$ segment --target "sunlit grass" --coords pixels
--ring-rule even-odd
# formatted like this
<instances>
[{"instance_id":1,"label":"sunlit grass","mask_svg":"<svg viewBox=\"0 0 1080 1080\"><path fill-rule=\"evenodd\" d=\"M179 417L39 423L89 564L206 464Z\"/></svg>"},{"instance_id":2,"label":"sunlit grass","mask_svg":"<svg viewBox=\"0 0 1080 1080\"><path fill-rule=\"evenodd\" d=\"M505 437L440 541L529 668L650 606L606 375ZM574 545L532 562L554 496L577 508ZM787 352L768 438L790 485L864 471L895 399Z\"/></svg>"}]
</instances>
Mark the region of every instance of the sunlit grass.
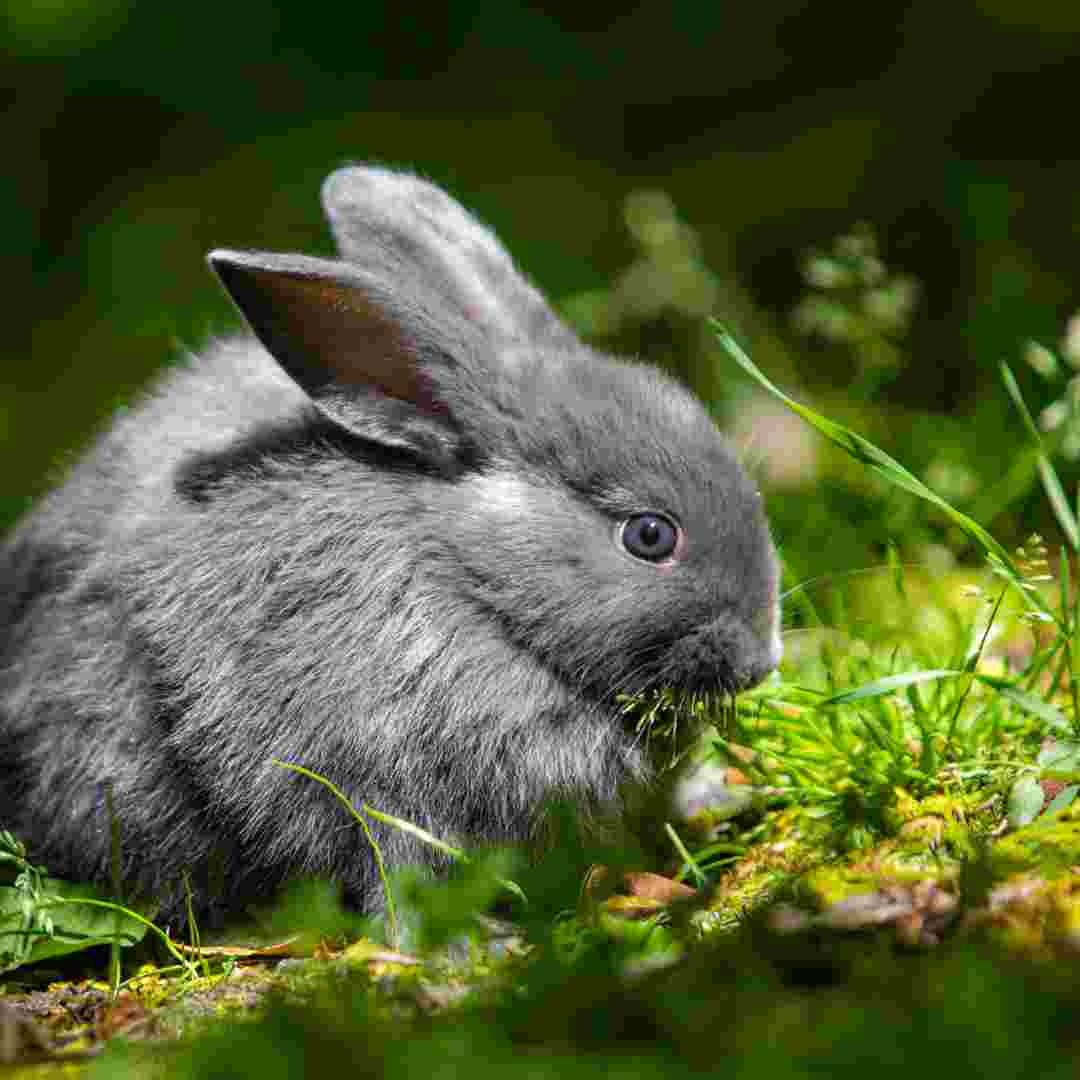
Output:
<instances>
[{"instance_id":1,"label":"sunlit grass","mask_svg":"<svg viewBox=\"0 0 1080 1080\"><path fill-rule=\"evenodd\" d=\"M734 708L713 709L712 753L745 776L766 806L801 806L832 817L841 847L867 846L889 831L890 810L898 800L982 790L1017 800L1026 789L1033 809L1032 781L1046 764L1039 755L1050 737L1070 766L1078 735L1077 681L1074 677L1078 618L1067 548L1051 569L1046 547L1038 536L1009 553L983 526L955 508L893 458L856 433L793 400L772 384L726 331L719 330L720 341L744 371L855 460L896 487L930 503L947 516L984 555L986 570L937 576L930 570L903 567L893 550L886 565L866 573L789 586L784 596L786 661L780 674L740 698ZM1004 382L1037 445L1040 477L1073 555L1078 539L1074 513L1009 370L1003 367ZM1076 795L1075 789L1054 807L1060 809Z\"/></svg>"}]
</instances>

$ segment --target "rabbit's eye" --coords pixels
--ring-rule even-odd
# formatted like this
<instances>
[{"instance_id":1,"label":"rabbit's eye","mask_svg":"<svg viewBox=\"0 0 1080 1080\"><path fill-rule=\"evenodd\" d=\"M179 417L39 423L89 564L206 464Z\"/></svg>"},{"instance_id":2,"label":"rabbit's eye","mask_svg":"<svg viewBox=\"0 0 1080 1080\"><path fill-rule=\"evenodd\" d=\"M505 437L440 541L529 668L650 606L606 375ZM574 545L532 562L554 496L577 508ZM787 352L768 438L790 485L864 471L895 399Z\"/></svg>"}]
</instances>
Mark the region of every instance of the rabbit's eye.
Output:
<instances>
[{"instance_id":1,"label":"rabbit's eye","mask_svg":"<svg viewBox=\"0 0 1080 1080\"><path fill-rule=\"evenodd\" d=\"M622 525L620 530L622 543L627 552L637 558L652 562L658 562L671 556L676 548L679 536L678 526L666 516L655 513L641 513L628 518Z\"/></svg>"}]
</instances>

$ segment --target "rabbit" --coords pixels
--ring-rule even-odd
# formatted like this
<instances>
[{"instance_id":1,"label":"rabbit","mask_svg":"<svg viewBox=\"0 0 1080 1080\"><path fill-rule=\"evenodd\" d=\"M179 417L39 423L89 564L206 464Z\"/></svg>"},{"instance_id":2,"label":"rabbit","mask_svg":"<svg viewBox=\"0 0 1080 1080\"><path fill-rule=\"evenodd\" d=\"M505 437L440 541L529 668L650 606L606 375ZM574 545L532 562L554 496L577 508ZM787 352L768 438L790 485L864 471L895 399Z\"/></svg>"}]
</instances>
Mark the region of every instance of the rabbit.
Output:
<instances>
[{"instance_id":1,"label":"rabbit","mask_svg":"<svg viewBox=\"0 0 1080 1080\"><path fill-rule=\"evenodd\" d=\"M660 370L593 352L561 321L491 233L439 187L405 171L350 165L329 175L321 194L340 258L218 250L207 259L254 335L217 341L168 371L13 529L0 550L0 818L57 877L110 882L109 786L120 832L124 895L156 898L164 915L182 919L186 871L197 911L243 912L300 875L334 879L357 910L376 914L384 901L370 844L324 786L274 763L295 762L331 780L350 798L412 822L450 843L497 844L535 841L547 799L570 799L587 814L617 813L626 792L650 784L656 768L615 698L655 687L734 694L759 682L780 662L778 564L760 495L700 401ZM406 832L373 824L387 863L444 870L445 858Z\"/></svg>"}]
</instances>

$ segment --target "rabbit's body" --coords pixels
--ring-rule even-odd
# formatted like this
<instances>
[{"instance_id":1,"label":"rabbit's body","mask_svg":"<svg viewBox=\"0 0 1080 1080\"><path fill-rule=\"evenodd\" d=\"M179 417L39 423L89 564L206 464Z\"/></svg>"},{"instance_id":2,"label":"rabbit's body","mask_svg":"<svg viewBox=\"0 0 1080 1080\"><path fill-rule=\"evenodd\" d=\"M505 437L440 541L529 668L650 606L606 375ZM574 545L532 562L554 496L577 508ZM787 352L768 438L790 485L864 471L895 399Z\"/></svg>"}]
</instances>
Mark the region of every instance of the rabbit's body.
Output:
<instances>
[{"instance_id":1,"label":"rabbit's body","mask_svg":"<svg viewBox=\"0 0 1080 1080\"><path fill-rule=\"evenodd\" d=\"M527 839L547 796L566 796L596 811L615 806L622 784L647 780L650 766L615 702L615 693L657 686L735 691L760 679L777 661L775 560L758 497L697 401L662 374L588 353L554 317L488 234L439 190L405 175L356 168L332 176L324 193L345 261L219 253L212 261L261 339L223 342L172 374L115 425L0 548L0 817L57 876L108 881L110 826L103 793L111 781L128 887L176 906L181 872L190 869L199 907L264 899L285 879L305 872L338 878L364 909L379 906L372 854L322 786L277 766L272 759L298 763L334 781L346 794L459 843ZM396 830L377 830L391 863L438 861L430 851Z\"/></svg>"}]
</instances>

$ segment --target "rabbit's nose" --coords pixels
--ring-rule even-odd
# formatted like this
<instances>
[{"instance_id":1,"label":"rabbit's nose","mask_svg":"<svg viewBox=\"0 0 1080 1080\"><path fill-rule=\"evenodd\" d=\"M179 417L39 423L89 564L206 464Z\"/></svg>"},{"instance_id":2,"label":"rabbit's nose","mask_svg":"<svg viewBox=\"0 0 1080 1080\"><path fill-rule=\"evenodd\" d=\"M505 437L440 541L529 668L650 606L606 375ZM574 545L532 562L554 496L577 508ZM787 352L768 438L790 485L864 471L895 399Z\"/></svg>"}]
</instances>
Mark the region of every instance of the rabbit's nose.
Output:
<instances>
[{"instance_id":1,"label":"rabbit's nose","mask_svg":"<svg viewBox=\"0 0 1080 1080\"><path fill-rule=\"evenodd\" d=\"M774 600L755 614L751 621L751 630L766 647L769 671L779 666L783 653L783 644L780 632L781 622L781 608L778 600Z\"/></svg>"},{"instance_id":2,"label":"rabbit's nose","mask_svg":"<svg viewBox=\"0 0 1080 1080\"><path fill-rule=\"evenodd\" d=\"M750 689L759 684L777 667L779 656L770 648L769 652L753 659L742 669L737 672L735 691L740 692Z\"/></svg>"},{"instance_id":3,"label":"rabbit's nose","mask_svg":"<svg viewBox=\"0 0 1080 1080\"><path fill-rule=\"evenodd\" d=\"M752 688L764 680L778 665L782 651L777 612L770 610L752 619L750 626L740 622L720 620L711 628L718 653L722 655L720 666L722 681L731 692L738 693Z\"/></svg>"},{"instance_id":4,"label":"rabbit's nose","mask_svg":"<svg viewBox=\"0 0 1080 1080\"><path fill-rule=\"evenodd\" d=\"M762 635L733 613L728 613L680 640L672 647L663 665L662 679L670 685L693 692L719 690L729 693L740 692L760 683L776 666L779 659L780 643L771 614L766 634Z\"/></svg>"}]
</instances>

